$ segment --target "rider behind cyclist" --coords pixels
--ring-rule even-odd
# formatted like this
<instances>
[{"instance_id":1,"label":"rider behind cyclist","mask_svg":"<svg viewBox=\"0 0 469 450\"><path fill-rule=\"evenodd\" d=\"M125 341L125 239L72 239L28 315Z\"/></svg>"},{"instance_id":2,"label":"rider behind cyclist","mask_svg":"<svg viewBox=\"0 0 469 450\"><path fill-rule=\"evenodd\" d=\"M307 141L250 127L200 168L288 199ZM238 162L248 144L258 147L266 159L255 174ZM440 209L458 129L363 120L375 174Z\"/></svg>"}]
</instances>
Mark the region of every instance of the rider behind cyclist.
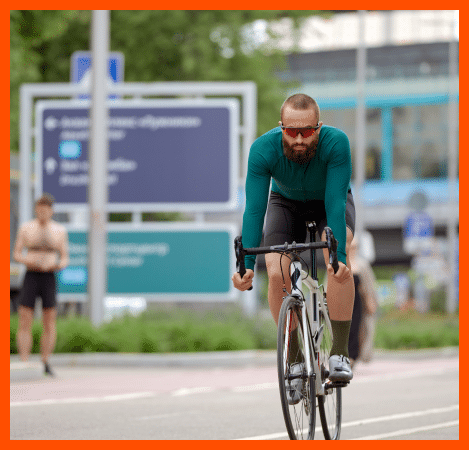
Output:
<instances>
[{"instance_id":1,"label":"rider behind cyclist","mask_svg":"<svg viewBox=\"0 0 469 450\"><path fill-rule=\"evenodd\" d=\"M327 294L329 311L334 339L329 362L330 381L350 381L353 377L348 356L348 342L354 299L354 282L347 254L353 238L355 211L350 185L351 173L351 157L349 140L343 131L319 122L319 108L315 100L304 94L296 94L286 99L281 109L279 127L273 129L256 139L250 150L246 183L246 206L243 218L242 236L244 248L256 247L260 245L266 212L264 246L280 245L289 242L305 242L306 236L305 220L317 222L321 238L325 240L324 227L329 226L338 242L339 269L335 275L331 265L327 265L328 277ZM277 325L285 288L291 290L289 279L283 280L283 274L289 274L289 261L275 252L265 256L269 282L268 299L271 312ZM234 286L241 291L251 288L254 275L255 256L245 256L246 273L242 279L237 271L232 278ZM323 250L327 261L327 250Z\"/></svg>"}]
</instances>

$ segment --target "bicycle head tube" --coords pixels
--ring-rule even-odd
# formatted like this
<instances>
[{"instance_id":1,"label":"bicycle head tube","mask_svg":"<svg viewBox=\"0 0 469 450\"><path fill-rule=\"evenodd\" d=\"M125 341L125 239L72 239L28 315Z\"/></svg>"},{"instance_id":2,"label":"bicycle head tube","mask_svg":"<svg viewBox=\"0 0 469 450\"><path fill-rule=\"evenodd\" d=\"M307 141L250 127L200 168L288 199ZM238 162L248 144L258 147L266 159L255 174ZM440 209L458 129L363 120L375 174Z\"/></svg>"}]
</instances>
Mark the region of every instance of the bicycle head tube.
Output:
<instances>
[{"instance_id":1,"label":"bicycle head tube","mask_svg":"<svg viewBox=\"0 0 469 450\"><path fill-rule=\"evenodd\" d=\"M300 259L294 251L291 255L291 264L290 268L291 284L291 291L292 295L298 295L302 298L301 290L299 286L301 283L301 269L302 267Z\"/></svg>"}]
</instances>

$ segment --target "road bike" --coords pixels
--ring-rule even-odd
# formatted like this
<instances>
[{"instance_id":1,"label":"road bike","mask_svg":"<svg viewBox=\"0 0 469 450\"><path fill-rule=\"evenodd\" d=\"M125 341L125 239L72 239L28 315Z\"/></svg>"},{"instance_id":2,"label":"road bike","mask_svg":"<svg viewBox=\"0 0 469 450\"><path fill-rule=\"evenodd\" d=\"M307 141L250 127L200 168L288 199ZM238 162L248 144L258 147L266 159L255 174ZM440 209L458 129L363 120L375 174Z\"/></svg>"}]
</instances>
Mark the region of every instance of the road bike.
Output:
<instances>
[{"instance_id":1,"label":"road bike","mask_svg":"<svg viewBox=\"0 0 469 450\"><path fill-rule=\"evenodd\" d=\"M316 250L328 248L329 261L335 272L338 270L337 243L330 228L325 228L326 241L316 241L317 225L313 222L307 222L311 243L292 243L267 247L243 248L241 235L235 239L235 250L237 262L237 270L243 278L245 271L244 256L265 254L276 252L290 259L291 292L286 292L279 315L277 338L277 364L280 396L284 418L289 437L293 440L305 439L310 440L315 438L316 406L319 412L324 438L328 440L336 440L340 438L342 414L342 388L347 386L348 382L332 382L329 378L328 365L333 336L324 287L319 284L317 273ZM302 257L301 252L311 250L311 275L307 270L308 265ZM297 340L296 346L292 344L292 340Z\"/></svg>"}]
</instances>

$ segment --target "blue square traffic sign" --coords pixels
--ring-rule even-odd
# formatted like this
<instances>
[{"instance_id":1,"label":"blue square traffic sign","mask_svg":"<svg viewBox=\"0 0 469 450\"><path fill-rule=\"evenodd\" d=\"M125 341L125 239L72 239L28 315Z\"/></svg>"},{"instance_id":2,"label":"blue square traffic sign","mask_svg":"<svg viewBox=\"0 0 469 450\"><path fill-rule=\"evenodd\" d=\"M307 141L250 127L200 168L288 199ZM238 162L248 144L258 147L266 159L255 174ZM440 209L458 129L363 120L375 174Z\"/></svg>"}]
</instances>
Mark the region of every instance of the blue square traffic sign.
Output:
<instances>
[{"instance_id":1,"label":"blue square traffic sign","mask_svg":"<svg viewBox=\"0 0 469 450\"><path fill-rule=\"evenodd\" d=\"M79 51L72 54L71 75L71 81L75 83L83 83L89 75L92 64L92 56L90 51ZM124 55L120 52L110 52L108 60L109 78L114 82L123 82Z\"/></svg>"}]
</instances>

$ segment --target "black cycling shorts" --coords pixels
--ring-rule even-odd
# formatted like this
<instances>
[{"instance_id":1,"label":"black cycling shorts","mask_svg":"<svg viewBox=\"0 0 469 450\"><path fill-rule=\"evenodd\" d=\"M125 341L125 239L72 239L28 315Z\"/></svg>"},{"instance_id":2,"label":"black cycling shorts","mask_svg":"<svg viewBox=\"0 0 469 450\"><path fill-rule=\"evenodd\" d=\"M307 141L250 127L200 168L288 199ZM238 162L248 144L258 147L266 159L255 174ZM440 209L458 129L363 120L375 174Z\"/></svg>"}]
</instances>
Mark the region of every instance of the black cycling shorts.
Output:
<instances>
[{"instance_id":1,"label":"black cycling shorts","mask_svg":"<svg viewBox=\"0 0 469 450\"><path fill-rule=\"evenodd\" d=\"M42 298L42 308L51 308L56 307L57 303L56 298L56 283L55 274L52 272L43 272L27 271L24 278L19 304L26 307L32 308L34 309L37 296Z\"/></svg>"},{"instance_id":2,"label":"black cycling shorts","mask_svg":"<svg viewBox=\"0 0 469 450\"><path fill-rule=\"evenodd\" d=\"M314 221L317 225L320 238L324 229L327 225L327 221L324 201L320 200L311 200L306 202L287 199L280 194L272 191L270 194L267 210L264 237L264 246L280 245L286 242L291 243L294 241L298 243L302 243L306 242L306 221ZM350 189L347 196L345 217L346 221L346 225L354 235L355 229L355 207L352 193Z\"/></svg>"}]
</instances>

